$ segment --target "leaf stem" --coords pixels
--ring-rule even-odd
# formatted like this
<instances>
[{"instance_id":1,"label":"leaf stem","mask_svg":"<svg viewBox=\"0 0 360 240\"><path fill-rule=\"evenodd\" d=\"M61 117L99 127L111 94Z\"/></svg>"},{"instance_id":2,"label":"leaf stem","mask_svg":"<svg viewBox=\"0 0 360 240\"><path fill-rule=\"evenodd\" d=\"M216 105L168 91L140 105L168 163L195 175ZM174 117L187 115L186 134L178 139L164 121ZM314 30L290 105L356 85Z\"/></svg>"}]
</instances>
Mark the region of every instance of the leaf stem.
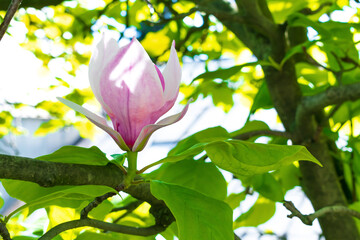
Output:
<instances>
[{"instance_id":1,"label":"leaf stem","mask_svg":"<svg viewBox=\"0 0 360 240\"><path fill-rule=\"evenodd\" d=\"M140 174L141 174L143 173L150 168L155 166L164 162L164 159L160 159L162 160L159 160L144 167L140 170L135 173Z\"/></svg>"},{"instance_id":2,"label":"leaf stem","mask_svg":"<svg viewBox=\"0 0 360 240\"><path fill-rule=\"evenodd\" d=\"M127 153L127 157L128 165L127 174L125 177L124 181L124 185L125 189L129 187L132 183L133 180L136 175L137 167L137 152L133 152L129 151Z\"/></svg>"}]
</instances>

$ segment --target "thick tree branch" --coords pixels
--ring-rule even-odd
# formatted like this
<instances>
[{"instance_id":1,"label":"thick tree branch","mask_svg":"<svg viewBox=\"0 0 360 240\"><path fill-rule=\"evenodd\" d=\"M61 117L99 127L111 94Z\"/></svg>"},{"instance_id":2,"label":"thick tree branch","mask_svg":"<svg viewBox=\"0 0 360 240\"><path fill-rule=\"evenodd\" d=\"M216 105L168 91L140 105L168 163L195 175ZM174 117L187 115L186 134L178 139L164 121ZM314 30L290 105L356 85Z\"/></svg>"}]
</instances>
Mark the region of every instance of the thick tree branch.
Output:
<instances>
[{"instance_id":1,"label":"thick tree branch","mask_svg":"<svg viewBox=\"0 0 360 240\"><path fill-rule=\"evenodd\" d=\"M63 223L56 226L43 235L39 240L50 240L62 232L71 229L88 226L91 227L98 228L103 230L121 233L140 236L149 236L157 234L165 230L166 227L159 225L155 225L148 227L143 228L133 227L115 224L101 221L92 219L81 219L79 220L75 220Z\"/></svg>"},{"instance_id":2,"label":"thick tree branch","mask_svg":"<svg viewBox=\"0 0 360 240\"><path fill-rule=\"evenodd\" d=\"M11 238L7 228L6 227L6 223L4 223L0 218L0 236L1 236L3 240L11 240Z\"/></svg>"},{"instance_id":3,"label":"thick tree branch","mask_svg":"<svg viewBox=\"0 0 360 240\"><path fill-rule=\"evenodd\" d=\"M42 161L34 159L23 157L4 155L0 154L0 178L9 179L28 181L36 183L44 187L49 187L63 185L104 185L116 189L123 180L124 176L123 172L114 164L110 163L105 166L96 166L77 164L69 164L53 162ZM155 198L150 191L150 183L142 183L140 184L133 185L124 191L128 193L139 200L143 200L152 205L160 205L165 206L163 202Z\"/></svg>"},{"instance_id":4,"label":"thick tree branch","mask_svg":"<svg viewBox=\"0 0 360 240\"><path fill-rule=\"evenodd\" d=\"M308 121L310 115L311 115L317 111L321 110L327 106L336 104L340 104L346 101L354 101L360 99L360 83L353 83L353 84L338 86L329 88L325 91L315 95L311 96L304 97L298 107L296 114L296 125L300 126Z\"/></svg>"},{"instance_id":5,"label":"thick tree branch","mask_svg":"<svg viewBox=\"0 0 360 240\"><path fill-rule=\"evenodd\" d=\"M120 186L124 178L124 173L115 165L110 163L105 166L96 166L77 164L70 164L42 161L30 158L4 155L0 155L0 178L28 181L36 183L44 187L50 187L64 185L103 185L111 187L118 191ZM156 230L164 229L175 220L171 212L167 207L164 202L157 199L150 193L150 183L146 182L140 184L132 185L124 191L137 199L148 202L152 206L150 212L154 215L156 222ZM65 228L69 229L84 226L103 226L99 222L89 221L91 222L77 220L76 222L63 224L57 231ZM96 199L86 207L82 213L83 220L90 220L86 218L88 212L98 205L99 203L111 195L106 194ZM118 228L110 225L103 225L108 228L98 227L106 230L113 231L112 228L119 231L131 231L135 229ZM141 231L139 235L149 231L155 231L152 227L150 229ZM141 179L138 175L135 179ZM86 225L88 224L96 224L94 225Z\"/></svg>"},{"instance_id":6,"label":"thick tree branch","mask_svg":"<svg viewBox=\"0 0 360 240\"><path fill-rule=\"evenodd\" d=\"M0 42L3 37L12 19L19 7L22 1L23 0L12 0L10 4L6 14L3 21L0 26Z\"/></svg>"},{"instance_id":7,"label":"thick tree branch","mask_svg":"<svg viewBox=\"0 0 360 240\"><path fill-rule=\"evenodd\" d=\"M291 201L286 201L282 204L292 213L288 216L289 218L298 217L304 224L308 225L312 225L313 221L318 218L323 216L323 215L331 213L346 214L357 218L360 219L360 213L354 210L352 210L344 206L330 206L322 208L309 215L303 215L295 206Z\"/></svg>"}]
</instances>

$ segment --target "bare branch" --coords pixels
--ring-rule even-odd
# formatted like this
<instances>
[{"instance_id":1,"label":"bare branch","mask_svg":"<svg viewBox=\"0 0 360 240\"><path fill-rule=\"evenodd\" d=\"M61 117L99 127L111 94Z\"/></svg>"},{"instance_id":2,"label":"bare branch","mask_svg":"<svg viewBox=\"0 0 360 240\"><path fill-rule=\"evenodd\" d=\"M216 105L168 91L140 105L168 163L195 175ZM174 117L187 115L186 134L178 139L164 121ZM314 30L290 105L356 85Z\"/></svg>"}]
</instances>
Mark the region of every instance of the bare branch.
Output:
<instances>
[{"instance_id":1,"label":"bare branch","mask_svg":"<svg viewBox=\"0 0 360 240\"><path fill-rule=\"evenodd\" d=\"M78 220L75 220L63 223L56 226L44 234L39 240L50 240L62 232L71 229L88 226L104 230L109 231L127 234L139 236L149 236L157 234L165 230L166 227L159 225L155 225L148 227L143 228L133 227L115 224L101 221L92 219L82 219Z\"/></svg>"},{"instance_id":2,"label":"bare branch","mask_svg":"<svg viewBox=\"0 0 360 240\"><path fill-rule=\"evenodd\" d=\"M0 26L0 42L3 37L12 19L19 7L22 1L23 0L12 0L10 4L6 14L4 18L4 20Z\"/></svg>"},{"instance_id":3,"label":"bare branch","mask_svg":"<svg viewBox=\"0 0 360 240\"><path fill-rule=\"evenodd\" d=\"M345 214L350 215L359 219L360 219L360 213L354 210L352 210L344 206L330 206L322 208L309 215L303 215L294 205L291 201L286 201L282 204L292 213L288 216L289 218L298 217L304 224L308 225L312 225L313 221L318 218L321 217L326 214L332 213Z\"/></svg>"}]
</instances>

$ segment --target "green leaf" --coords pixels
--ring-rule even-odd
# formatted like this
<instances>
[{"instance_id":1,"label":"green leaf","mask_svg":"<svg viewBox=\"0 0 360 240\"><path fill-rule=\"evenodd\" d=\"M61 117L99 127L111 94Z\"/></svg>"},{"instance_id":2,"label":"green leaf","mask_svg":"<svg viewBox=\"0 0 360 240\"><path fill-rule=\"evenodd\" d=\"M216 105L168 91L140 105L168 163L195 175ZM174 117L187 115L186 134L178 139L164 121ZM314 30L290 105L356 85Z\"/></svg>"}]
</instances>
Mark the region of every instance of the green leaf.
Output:
<instances>
[{"instance_id":1,"label":"green leaf","mask_svg":"<svg viewBox=\"0 0 360 240\"><path fill-rule=\"evenodd\" d=\"M172 162L176 162L181 161L187 159L191 159L202 152L204 147L207 143L198 143L188 149L184 151L174 155L170 155L148 166L153 166L164 163Z\"/></svg>"},{"instance_id":2,"label":"green leaf","mask_svg":"<svg viewBox=\"0 0 360 240\"><path fill-rule=\"evenodd\" d=\"M156 181L151 181L151 193L157 198L164 201L175 217L179 232L178 232L180 240L196 240L200 239L213 240L233 240L234 236L232 228L232 210L227 204L221 201L211 198L193 190L184 187L155 180Z\"/></svg>"},{"instance_id":3,"label":"green leaf","mask_svg":"<svg viewBox=\"0 0 360 240\"><path fill-rule=\"evenodd\" d=\"M110 156L113 158L110 162L111 162L117 165L121 165L121 167L124 163L126 158L126 153L122 154L114 154Z\"/></svg>"},{"instance_id":4,"label":"green leaf","mask_svg":"<svg viewBox=\"0 0 360 240\"><path fill-rule=\"evenodd\" d=\"M281 67L283 67L283 66L286 62L288 60L293 56L298 53L303 54L304 52L304 48L306 49L308 48L317 42L317 40L313 40L315 41L307 41L304 43L299 44L289 49L286 53L280 64Z\"/></svg>"},{"instance_id":5,"label":"green leaf","mask_svg":"<svg viewBox=\"0 0 360 240\"><path fill-rule=\"evenodd\" d=\"M69 163L78 164L93 165L97 165L102 166L106 165L110 162L106 157L105 153L103 153L100 149L95 146L89 148L85 148L77 146L65 146L48 155L37 157L37 159L44 161L56 162Z\"/></svg>"},{"instance_id":6,"label":"green leaf","mask_svg":"<svg viewBox=\"0 0 360 240\"><path fill-rule=\"evenodd\" d=\"M211 160L219 167L236 175L245 176L250 176L265 173L274 170L279 169L280 167L288 165L293 162L303 160L314 162L321 166L320 162L313 157L304 146L289 146L269 144L252 143L250 142L235 140L230 140L228 141L220 141L211 143L205 146L204 149Z\"/></svg>"},{"instance_id":7,"label":"green leaf","mask_svg":"<svg viewBox=\"0 0 360 240\"><path fill-rule=\"evenodd\" d=\"M10 196L20 200L26 203L26 204L16 210L12 214L29 207L31 212L36 209L45 207L51 205L55 205L63 207L67 207L78 208L86 201L90 202L96 197L104 194L108 192L112 192L115 191L111 188L106 186L96 186L92 185L76 186L59 186L46 188L42 187L35 183L15 180L11 180L3 179L2 183L6 191Z\"/></svg>"},{"instance_id":8,"label":"green leaf","mask_svg":"<svg viewBox=\"0 0 360 240\"><path fill-rule=\"evenodd\" d=\"M108 213L110 213L114 206L113 205L109 200L105 200L95 208L89 212L89 216L92 218L94 218L100 220L104 220L104 219Z\"/></svg>"},{"instance_id":9,"label":"green leaf","mask_svg":"<svg viewBox=\"0 0 360 240\"><path fill-rule=\"evenodd\" d=\"M224 69L220 68L214 71L210 71L203 73L199 75L193 79L192 83L197 80L202 79L206 81L207 80L213 80L219 78L225 80L229 79L231 77L239 72L242 68L250 66L256 66L261 64L265 64L265 62L261 61L257 61L259 62L252 62L234 66L229 68Z\"/></svg>"},{"instance_id":10,"label":"green leaf","mask_svg":"<svg viewBox=\"0 0 360 240\"><path fill-rule=\"evenodd\" d=\"M273 201L282 202L284 199L284 193L283 193L281 184L274 178L272 174L268 173L252 176L250 181L253 188L263 196Z\"/></svg>"},{"instance_id":11,"label":"green leaf","mask_svg":"<svg viewBox=\"0 0 360 240\"><path fill-rule=\"evenodd\" d=\"M254 121L250 121L246 122L244 126L240 129L231 133L231 138L236 138L236 136L249 132L250 132L258 130L268 130L270 129L266 123L261 121L255 120ZM254 137L253 137L248 140L254 140L258 138L258 136Z\"/></svg>"},{"instance_id":12,"label":"green leaf","mask_svg":"<svg viewBox=\"0 0 360 240\"><path fill-rule=\"evenodd\" d=\"M293 26L294 27L298 26L305 27L311 27L319 33L320 36L321 34L322 39L330 39L331 37L331 32L327 30L327 29L323 27L323 24L316 21L313 21L306 16L300 13L293 13L293 14L289 16L288 21L289 26Z\"/></svg>"},{"instance_id":13,"label":"green leaf","mask_svg":"<svg viewBox=\"0 0 360 240\"><path fill-rule=\"evenodd\" d=\"M173 222L165 231L161 232L161 235L167 240L174 240L174 236L178 235L177 234L177 228L176 222ZM175 228L176 230L174 230Z\"/></svg>"},{"instance_id":14,"label":"green leaf","mask_svg":"<svg viewBox=\"0 0 360 240\"><path fill-rule=\"evenodd\" d=\"M247 194L246 191L244 191L240 193L233 193L228 196L225 201L232 209L234 209L240 206L240 203L244 200L245 200Z\"/></svg>"},{"instance_id":15,"label":"green leaf","mask_svg":"<svg viewBox=\"0 0 360 240\"><path fill-rule=\"evenodd\" d=\"M229 133L223 128L219 126L211 128L209 128L198 132L178 142L178 143L173 149L172 148L168 154L168 156L172 156L184 152L189 149L195 145L199 143L207 143L215 141L224 140L229 139L230 137Z\"/></svg>"},{"instance_id":16,"label":"green leaf","mask_svg":"<svg viewBox=\"0 0 360 240\"><path fill-rule=\"evenodd\" d=\"M250 114L254 114L258 109L269 109L273 107L273 105L265 80L259 89L253 101L253 103L250 110Z\"/></svg>"},{"instance_id":17,"label":"green leaf","mask_svg":"<svg viewBox=\"0 0 360 240\"><path fill-rule=\"evenodd\" d=\"M267 221L274 215L276 209L275 202L272 201L263 197L259 196L258 200L255 203L247 212L241 215L235 220L234 225L234 229L241 227L255 227L266 222Z\"/></svg>"},{"instance_id":18,"label":"green leaf","mask_svg":"<svg viewBox=\"0 0 360 240\"><path fill-rule=\"evenodd\" d=\"M170 162L176 162L187 159L192 158L202 152L204 147L207 143L215 141L228 139L230 136L228 132L224 128L220 127L215 127L213 128L209 128L202 131L196 133L180 141L168 154L168 156L160 160L153 164L154 165Z\"/></svg>"},{"instance_id":19,"label":"green leaf","mask_svg":"<svg viewBox=\"0 0 360 240\"><path fill-rule=\"evenodd\" d=\"M281 185L284 192L294 188L295 186L299 186L300 184L300 180L301 174L299 168L297 168L294 164L290 164L290 165L282 167L273 173L274 175L278 180Z\"/></svg>"},{"instance_id":20,"label":"green leaf","mask_svg":"<svg viewBox=\"0 0 360 240\"><path fill-rule=\"evenodd\" d=\"M16 236L11 239L13 240L34 240L39 239L37 237L23 236Z\"/></svg>"},{"instance_id":21,"label":"green leaf","mask_svg":"<svg viewBox=\"0 0 360 240\"><path fill-rule=\"evenodd\" d=\"M230 110L234 103L233 99L233 95L235 92L235 90L232 85L225 81L220 82L210 81L206 81L208 82L204 82L197 87L198 91L199 91L198 94L202 94L204 97L211 96L213 101L214 105L221 108L226 112Z\"/></svg>"},{"instance_id":22,"label":"green leaf","mask_svg":"<svg viewBox=\"0 0 360 240\"><path fill-rule=\"evenodd\" d=\"M154 180L159 180L168 183L175 184L192 189L210 197L220 200L225 200L227 193L227 184L223 176L220 172L218 168L212 163L206 163L203 161L185 160L180 162L172 163L167 163L163 165L158 169L147 176Z\"/></svg>"},{"instance_id":23,"label":"green leaf","mask_svg":"<svg viewBox=\"0 0 360 240\"><path fill-rule=\"evenodd\" d=\"M4 201L2 197L1 196L1 192L0 195L0 210L4 204Z\"/></svg>"}]
</instances>

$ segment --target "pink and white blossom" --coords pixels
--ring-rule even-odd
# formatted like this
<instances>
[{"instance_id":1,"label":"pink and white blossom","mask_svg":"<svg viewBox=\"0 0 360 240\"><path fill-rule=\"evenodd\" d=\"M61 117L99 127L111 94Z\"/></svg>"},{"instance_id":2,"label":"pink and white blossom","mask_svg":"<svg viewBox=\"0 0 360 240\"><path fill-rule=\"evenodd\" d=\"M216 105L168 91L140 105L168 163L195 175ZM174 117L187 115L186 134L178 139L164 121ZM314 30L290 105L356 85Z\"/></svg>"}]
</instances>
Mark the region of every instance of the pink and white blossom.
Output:
<instances>
[{"instance_id":1,"label":"pink and white blossom","mask_svg":"<svg viewBox=\"0 0 360 240\"><path fill-rule=\"evenodd\" d=\"M143 149L152 133L158 129L176 122L180 120L185 114L188 108L188 105L179 113L158 121L158 119L172 108L178 96L181 77L181 69L175 48L175 41L171 46L169 59L165 68L162 73L158 68L151 60L145 50L135 37L129 44L123 47L119 47L115 39L109 38L104 35L96 47L91 58L89 66L89 77L92 90L95 96L112 121L113 129L108 125L105 119L74 103L62 98L57 98L63 103L86 116L93 123L108 133L123 150L137 152Z\"/></svg>"}]
</instances>

